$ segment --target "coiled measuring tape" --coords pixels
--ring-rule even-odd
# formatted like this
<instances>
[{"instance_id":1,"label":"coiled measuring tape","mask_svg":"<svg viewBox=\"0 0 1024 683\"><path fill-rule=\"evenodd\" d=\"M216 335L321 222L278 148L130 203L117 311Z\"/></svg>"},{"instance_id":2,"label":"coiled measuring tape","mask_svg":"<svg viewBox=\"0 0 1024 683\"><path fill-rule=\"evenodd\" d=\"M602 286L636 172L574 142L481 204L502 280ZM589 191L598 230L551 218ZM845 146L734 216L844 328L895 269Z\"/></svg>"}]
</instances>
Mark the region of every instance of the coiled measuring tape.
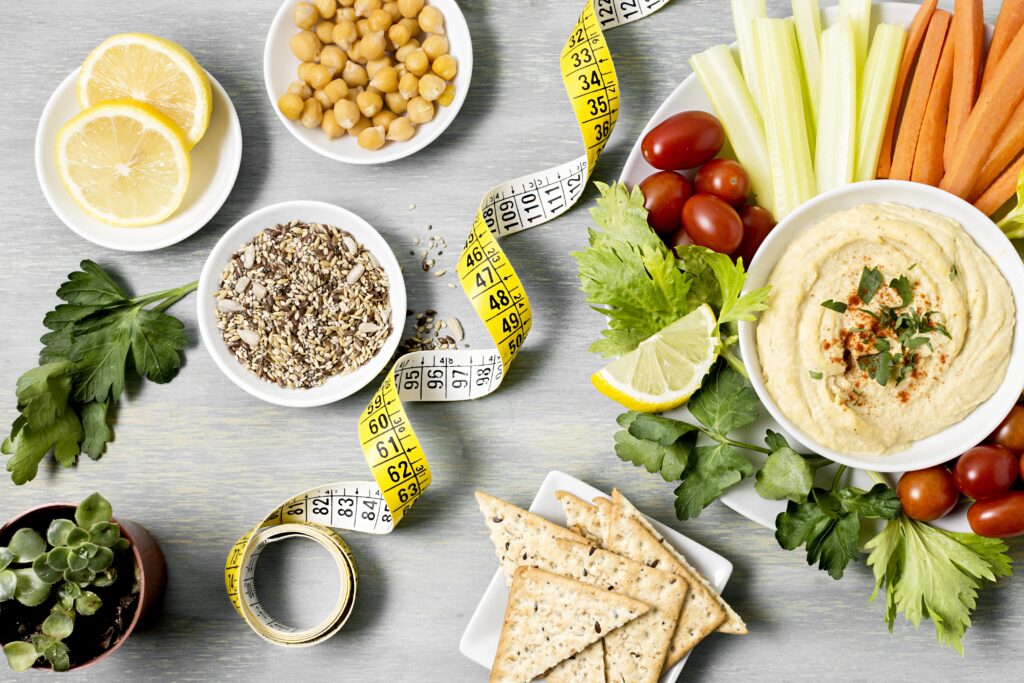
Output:
<instances>
[{"instance_id":1,"label":"coiled measuring tape","mask_svg":"<svg viewBox=\"0 0 1024 683\"><path fill-rule=\"evenodd\" d=\"M244 620L263 638L278 645L301 646L319 643L341 629L353 609L358 581L355 559L337 530L380 534L389 533L430 484L432 472L403 406L403 402L471 400L496 391L531 329L532 313L524 287L496 238L541 225L563 214L577 202L618 120L620 89L603 31L648 16L669 0L588 0L559 58L561 73L583 137L586 152L569 162L501 184L488 191L481 203L456 269L462 286L496 347L485 351L455 350L416 351L398 359L361 415L358 427L359 441L374 481L336 483L312 489L286 501L235 543L226 561L225 580L230 600ZM278 621L263 608L255 589L255 568L265 544L291 537L306 537L324 546L337 563L343 587L332 613L316 627L300 630Z\"/></svg>"}]
</instances>

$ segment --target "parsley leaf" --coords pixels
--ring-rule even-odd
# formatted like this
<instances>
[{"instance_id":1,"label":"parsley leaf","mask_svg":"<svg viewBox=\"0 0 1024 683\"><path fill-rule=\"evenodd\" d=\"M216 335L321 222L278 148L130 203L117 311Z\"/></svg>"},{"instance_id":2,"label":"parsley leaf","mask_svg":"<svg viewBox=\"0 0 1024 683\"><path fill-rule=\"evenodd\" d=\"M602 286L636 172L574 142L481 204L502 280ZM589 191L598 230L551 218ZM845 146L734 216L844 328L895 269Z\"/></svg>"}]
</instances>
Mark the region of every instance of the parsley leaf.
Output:
<instances>
[{"instance_id":1,"label":"parsley leaf","mask_svg":"<svg viewBox=\"0 0 1024 683\"><path fill-rule=\"evenodd\" d=\"M873 569L876 582L872 600L883 590L886 601L885 619L891 632L897 614L901 613L917 628L923 618L930 618L935 625L937 640L963 654L962 637L971 623L970 616L975 607L978 590L986 584L1012 573L1006 544L999 539L946 531L910 519L901 515L867 543L866 547L870 552L867 562Z\"/></svg>"},{"instance_id":2,"label":"parsley leaf","mask_svg":"<svg viewBox=\"0 0 1024 683\"><path fill-rule=\"evenodd\" d=\"M706 378L702 387L691 399L688 406L694 417L708 428L712 435L721 439L727 436L729 432L749 425L757 419L759 402L755 392L740 375L729 367L719 364Z\"/></svg>"},{"instance_id":3,"label":"parsley leaf","mask_svg":"<svg viewBox=\"0 0 1024 683\"><path fill-rule=\"evenodd\" d=\"M810 460L799 454L787 445L772 451L756 475L755 489L760 496L769 500L791 500L798 503L803 503L807 501L809 491L813 488L814 474L815 468Z\"/></svg>"},{"instance_id":4,"label":"parsley leaf","mask_svg":"<svg viewBox=\"0 0 1024 683\"><path fill-rule=\"evenodd\" d=\"M648 472L660 474L664 480L671 482L678 480L688 465L694 449L697 434L695 426L662 417L632 412L619 415L618 422L624 429L615 434L615 449L618 457L635 465L644 467Z\"/></svg>"},{"instance_id":5,"label":"parsley leaf","mask_svg":"<svg viewBox=\"0 0 1024 683\"><path fill-rule=\"evenodd\" d=\"M675 511L678 519L683 520L698 516L703 509L721 495L725 489L737 483L754 472L753 465L733 446L727 443L719 443L712 446L700 446L695 449L695 462L692 471L686 472L681 484L676 489Z\"/></svg>"},{"instance_id":6,"label":"parsley leaf","mask_svg":"<svg viewBox=\"0 0 1024 683\"><path fill-rule=\"evenodd\" d=\"M829 309L839 313L844 313L848 310L848 306L846 303L838 302L831 299L822 302L821 306Z\"/></svg>"},{"instance_id":7,"label":"parsley leaf","mask_svg":"<svg viewBox=\"0 0 1024 683\"><path fill-rule=\"evenodd\" d=\"M857 295L864 304L869 304L883 283L883 277L879 269L875 268L870 269L865 266L862 271L860 281L857 290Z\"/></svg>"},{"instance_id":8,"label":"parsley leaf","mask_svg":"<svg viewBox=\"0 0 1024 683\"><path fill-rule=\"evenodd\" d=\"M903 308L909 306L913 301L913 290L910 282L906 275L901 275L897 278L891 280L889 286L897 292L901 298L901 305L898 307Z\"/></svg>"},{"instance_id":9,"label":"parsley leaf","mask_svg":"<svg viewBox=\"0 0 1024 683\"><path fill-rule=\"evenodd\" d=\"M819 380L823 379L823 373L819 371L808 371L811 378L815 380Z\"/></svg>"}]
</instances>

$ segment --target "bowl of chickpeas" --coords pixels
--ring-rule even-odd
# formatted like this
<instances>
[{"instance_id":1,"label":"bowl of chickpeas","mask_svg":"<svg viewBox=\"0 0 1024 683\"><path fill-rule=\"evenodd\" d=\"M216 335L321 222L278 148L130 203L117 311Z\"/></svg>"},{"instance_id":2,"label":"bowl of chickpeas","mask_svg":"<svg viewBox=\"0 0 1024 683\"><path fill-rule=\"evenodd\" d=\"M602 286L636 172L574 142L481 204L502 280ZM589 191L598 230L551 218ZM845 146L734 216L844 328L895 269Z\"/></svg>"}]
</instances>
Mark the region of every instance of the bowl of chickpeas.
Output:
<instances>
[{"instance_id":1,"label":"bowl of chickpeas","mask_svg":"<svg viewBox=\"0 0 1024 683\"><path fill-rule=\"evenodd\" d=\"M440 136L459 112L470 85L473 55L469 29L455 0L307 0L284 2L270 26L264 54L264 78L269 97L280 120L298 141L320 154L339 161L357 164L385 163L413 154Z\"/></svg>"}]
</instances>

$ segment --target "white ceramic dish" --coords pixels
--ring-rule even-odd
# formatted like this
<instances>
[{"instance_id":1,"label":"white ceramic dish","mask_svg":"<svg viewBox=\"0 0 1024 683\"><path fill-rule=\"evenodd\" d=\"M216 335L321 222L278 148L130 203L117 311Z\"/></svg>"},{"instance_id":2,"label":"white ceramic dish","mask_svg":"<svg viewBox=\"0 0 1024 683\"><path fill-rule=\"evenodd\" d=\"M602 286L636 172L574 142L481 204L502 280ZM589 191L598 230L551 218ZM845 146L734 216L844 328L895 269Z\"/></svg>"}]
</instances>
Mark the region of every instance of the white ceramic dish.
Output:
<instances>
[{"instance_id":1,"label":"white ceramic dish","mask_svg":"<svg viewBox=\"0 0 1024 683\"><path fill-rule=\"evenodd\" d=\"M460 642L460 651L467 657L489 670L496 652L508 597L508 592L503 573L498 569L490 582L467 627ZM655 529L703 575L720 594L731 576L733 566L727 559L688 538L672 528L648 517ZM608 497L605 493L565 473L556 470L549 472L528 510L564 526L566 519L562 507L555 496L555 492L565 490L587 501L599 496ZM670 683L676 680L687 660L688 655L660 677L660 683ZM486 551L493 554L493 548L488 544Z\"/></svg>"},{"instance_id":2,"label":"white ceramic dish","mask_svg":"<svg viewBox=\"0 0 1024 683\"><path fill-rule=\"evenodd\" d=\"M786 431L807 448L834 461L857 468L889 472L921 469L951 460L975 445L994 430L1014 405L1024 389L1024 265L1007 237L985 215L960 198L930 186L902 181L876 180L849 185L823 194L805 203L785 218L769 235L750 264L746 288L751 289L764 286L782 255L805 230L835 212L865 204L890 202L932 211L957 221L980 248L992 259L1012 290L1016 306L1016 324L1009 367L1001 383L992 396L961 421L933 435L915 442L907 450L885 455L855 455L827 448L793 424L779 408L766 389L755 342L757 321L739 324L740 350L750 376L751 384L769 413Z\"/></svg>"},{"instance_id":3,"label":"white ceramic dish","mask_svg":"<svg viewBox=\"0 0 1024 683\"><path fill-rule=\"evenodd\" d=\"M406 307L406 294L403 276L396 257L382 236L364 220L350 211L328 203L309 201L291 201L271 205L246 216L225 233L210 253L201 273L197 293L198 322L204 345L218 367L231 381L250 394L267 402L288 407L312 407L334 402L355 393L377 377L392 357L397 347L403 330ZM392 313L392 333L378 353L368 362L353 373L332 377L320 386L308 389L289 389L259 378L242 365L230 352L218 331L215 310L215 293L219 288L223 270L232 254L264 229L294 220L332 225L348 232L375 257L387 274L389 281L389 295Z\"/></svg>"},{"instance_id":4,"label":"white ceramic dish","mask_svg":"<svg viewBox=\"0 0 1024 683\"><path fill-rule=\"evenodd\" d=\"M297 78L296 72L299 62L292 53L289 44L291 36L299 30L293 22L292 15L297 0L285 0L272 21L266 41L264 53L264 81L272 108L279 120L292 135L308 148L326 157L350 164L381 164L406 157L426 147L443 133L458 114L469 90L473 66L473 53L470 33L464 17L455 0L428 0L428 4L436 6L444 15L446 35L449 41L449 52L458 61L458 70L454 79L455 99L448 107L436 106L436 117L428 123L417 126L415 134L410 140L403 142L389 142L381 149L372 151L361 148L350 134L329 141L320 128L307 129L298 122L286 119L277 106L278 99Z\"/></svg>"},{"instance_id":5,"label":"white ceramic dish","mask_svg":"<svg viewBox=\"0 0 1024 683\"><path fill-rule=\"evenodd\" d=\"M621 173L620 180L634 186L656 170L646 163L640 148L642 139L647 132L667 117L678 112L689 110L713 111L713 107L701 88L696 78L691 74L684 79L664 101L650 119L633 147ZM720 499L726 505L742 515L766 527L774 529L776 515L786 508L784 502L765 500L755 492L753 478L748 478L724 492ZM876 25L881 22L909 25L917 9L916 3L880 2L873 5L872 24ZM749 442L762 440L767 428L785 434L792 444L796 441L772 417L763 411L760 419L739 433ZM939 527L957 531L969 531L965 513L962 509L932 523ZM851 484L868 489L872 482L865 473L858 470L849 474ZM834 5L823 9L823 26L831 25L839 13ZM831 467L819 470L819 476L829 478L821 480L826 486L831 476ZM673 414L682 418L686 415L685 409L680 409ZM756 465L760 466L760 456L751 456ZM987 25L987 40L991 37L992 27ZM890 475L891 482L895 483L896 475Z\"/></svg>"},{"instance_id":6,"label":"white ceramic dish","mask_svg":"<svg viewBox=\"0 0 1024 683\"><path fill-rule=\"evenodd\" d=\"M115 227L99 221L80 208L64 188L55 164L54 145L59 129L80 111L75 89L78 72L77 68L60 83L45 106L38 126L35 143L35 160L37 175L45 198L59 218L73 231L90 242L110 249L138 252L159 249L176 243L192 235L208 223L226 201L236 181L242 157L242 134L238 116L227 93L214 77L208 74L212 89L212 111L208 131L191 152L192 171L189 188L181 206L169 219L156 225L136 228Z\"/></svg>"}]
</instances>

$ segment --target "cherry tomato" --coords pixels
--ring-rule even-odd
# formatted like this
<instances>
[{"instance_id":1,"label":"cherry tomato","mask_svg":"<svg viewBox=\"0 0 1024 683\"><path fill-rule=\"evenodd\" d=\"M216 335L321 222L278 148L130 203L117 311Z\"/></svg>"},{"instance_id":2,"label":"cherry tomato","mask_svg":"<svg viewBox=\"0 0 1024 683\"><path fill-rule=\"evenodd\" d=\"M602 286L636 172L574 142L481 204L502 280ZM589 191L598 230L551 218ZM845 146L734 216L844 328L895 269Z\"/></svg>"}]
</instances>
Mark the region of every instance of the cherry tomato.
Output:
<instances>
[{"instance_id":1,"label":"cherry tomato","mask_svg":"<svg viewBox=\"0 0 1024 683\"><path fill-rule=\"evenodd\" d=\"M1024 480L1024 455L1022 455L1020 459L1020 475L1022 480Z\"/></svg>"},{"instance_id":2,"label":"cherry tomato","mask_svg":"<svg viewBox=\"0 0 1024 683\"><path fill-rule=\"evenodd\" d=\"M735 161L726 159L712 159L706 163L697 171L694 181L694 185L697 193L711 194L734 206L740 206L745 203L750 193L750 178L740 164Z\"/></svg>"},{"instance_id":3,"label":"cherry tomato","mask_svg":"<svg viewBox=\"0 0 1024 683\"><path fill-rule=\"evenodd\" d=\"M682 223L687 233L694 243L725 254L733 253L739 245L743 236L743 224L735 209L717 197L704 194L697 194L687 200L682 213Z\"/></svg>"},{"instance_id":4,"label":"cherry tomato","mask_svg":"<svg viewBox=\"0 0 1024 683\"><path fill-rule=\"evenodd\" d=\"M1024 491L1013 490L993 499L975 502L968 510L967 515L971 529L976 533L983 536L1006 538L1024 534Z\"/></svg>"},{"instance_id":5,"label":"cherry tomato","mask_svg":"<svg viewBox=\"0 0 1024 683\"><path fill-rule=\"evenodd\" d=\"M992 435L991 440L998 444L1020 453L1024 453L1024 405L1015 405L1004 420Z\"/></svg>"},{"instance_id":6,"label":"cherry tomato","mask_svg":"<svg viewBox=\"0 0 1024 683\"><path fill-rule=\"evenodd\" d=\"M641 149L645 158L650 165L661 170L679 170L697 167L714 158L722 148L725 138L723 128L716 117L704 111L686 111L672 116L656 126L643 139Z\"/></svg>"},{"instance_id":7,"label":"cherry tomato","mask_svg":"<svg viewBox=\"0 0 1024 683\"><path fill-rule=\"evenodd\" d=\"M1017 479L1019 467L1018 457L1009 449L998 445L983 445L972 448L960 456L954 468L954 478L957 488L965 495L978 500L992 498L999 496L1008 490Z\"/></svg>"},{"instance_id":8,"label":"cherry tomato","mask_svg":"<svg viewBox=\"0 0 1024 683\"><path fill-rule=\"evenodd\" d=\"M683 206L693 193L692 185L688 179L677 173L669 171L660 171L653 174L640 183L640 188L645 198L645 207L648 211L648 223L659 234L671 233L680 226Z\"/></svg>"},{"instance_id":9,"label":"cherry tomato","mask_svg":"<svg viewBox=\"0 0 1024 683\"><path fill-rule=\"evenodd\" d=\"M662 238L665 243L669 248L674 250L675 248L694 244L693 240L688 235L684 227L680 227L669 235L664 235Z\"/></svg>"},{"instance_id":10,"label":"cherry tomato","mask_svg":"<svg viewBox=\"0 0 1024 683\"><path fill-rule=\"evenodd\" d=\"M743 236L738 252L738 256L742 257L745 265L749 266L753 259L755 254L767 236L776 224L773 216L769 211L759 206L752 205L739 208L739 214L743 227Z\"/></svg>"},{"instance_id":11,"label":"cherry tomato","mask_svg":"<svg viewBox=\"0 0 1024 683\"><path fill-rule=\"evenodd\" d=\"M925 522L935 520L947 514L958 503L959 495L952 475L945 466L939 465L925 469L903 473L898 483L897 492L904 513L910 518Z\"/></svg>"}]
</instances>

